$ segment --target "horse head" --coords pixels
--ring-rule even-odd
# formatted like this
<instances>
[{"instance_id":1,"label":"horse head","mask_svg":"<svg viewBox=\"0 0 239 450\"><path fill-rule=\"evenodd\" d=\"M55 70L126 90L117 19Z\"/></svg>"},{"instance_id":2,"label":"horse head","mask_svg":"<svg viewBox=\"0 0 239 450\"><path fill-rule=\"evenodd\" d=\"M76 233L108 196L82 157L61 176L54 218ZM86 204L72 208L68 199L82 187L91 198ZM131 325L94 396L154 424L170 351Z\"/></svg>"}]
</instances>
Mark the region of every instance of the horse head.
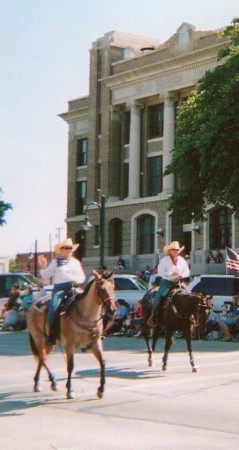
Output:
<instances>
[{"instance_id":1,"label":"horse head","mask_svg":"<svg viewBox=\"0 0 239 450\"><path fill-rule=\"evenodd\" d=\"M95 281L97 296L97 300L100 305L104 308L106 312L111 312L111 313L116 309L115 300L116 302L115 295L115 287L113 277L113 271L105 271L101 274L100 274L95 270L94 269L93 274L95 277Z\"/></svg>"}]
</instances>

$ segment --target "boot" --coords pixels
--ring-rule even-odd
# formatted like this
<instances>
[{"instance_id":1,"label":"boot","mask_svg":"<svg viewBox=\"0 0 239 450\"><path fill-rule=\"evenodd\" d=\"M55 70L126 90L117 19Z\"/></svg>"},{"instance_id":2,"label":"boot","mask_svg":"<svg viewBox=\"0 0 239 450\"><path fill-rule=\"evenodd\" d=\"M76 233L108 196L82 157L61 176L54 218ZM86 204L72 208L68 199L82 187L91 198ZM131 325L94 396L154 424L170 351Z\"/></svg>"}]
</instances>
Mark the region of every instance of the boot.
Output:
<instances>
[{"instance_id":1,"label":"boot","mask_svg":"<svg viewBox=\"0 0 239 450\"><path fill-rule=\"evenodd\" d=\"M147 321L147 325L151 328L155 328L157 326L158 316L157 311L153 311L151 315Z\"/></svg>"}]
</instances>

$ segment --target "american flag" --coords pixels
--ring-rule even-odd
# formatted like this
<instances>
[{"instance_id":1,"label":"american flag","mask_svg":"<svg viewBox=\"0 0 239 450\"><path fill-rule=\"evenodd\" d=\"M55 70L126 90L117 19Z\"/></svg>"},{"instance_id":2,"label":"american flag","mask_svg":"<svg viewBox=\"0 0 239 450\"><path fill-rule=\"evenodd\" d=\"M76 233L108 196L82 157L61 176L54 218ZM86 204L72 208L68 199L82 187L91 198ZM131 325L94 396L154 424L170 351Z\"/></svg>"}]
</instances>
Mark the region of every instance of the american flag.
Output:
<instances>
[{"instance_id":1,"label":"american flag","mask_svg":"<svg viewBox=\"0 0 239 450\"><path fill-rule=\"evenodd\" d=\"M230 272L239 273L239 254L233 251L232 249L228 248L226 250L226 269L232 271Z\"/></svg>"}]
</instances>

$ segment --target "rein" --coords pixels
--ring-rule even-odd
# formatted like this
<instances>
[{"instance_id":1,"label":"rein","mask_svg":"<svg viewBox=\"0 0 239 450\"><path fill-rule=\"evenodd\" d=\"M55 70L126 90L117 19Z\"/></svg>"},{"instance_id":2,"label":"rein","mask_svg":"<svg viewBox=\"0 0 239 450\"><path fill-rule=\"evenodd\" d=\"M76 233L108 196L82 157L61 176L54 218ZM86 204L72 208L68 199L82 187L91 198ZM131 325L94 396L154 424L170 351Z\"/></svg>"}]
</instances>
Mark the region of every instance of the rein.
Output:
<instances>
[{"instance_id":1,"label":"rein","mask_svg":"<svg viewBox=\"0 0 239 450\"><path fill-rule=\"evenodd\" d=\"M94 326L95 325L100 321L103 320L103 314L101 313L98 319L96 319L92 321L85 319L83 319L84 324L78 322L74 317L70 317L71 320L78 326L94 333L93 336L95 336L96 329L95 331ZM111 300L111 298L110 297L102 298L102 296L100 294L100 288L97 289L97 294L101 301L101 303L99 303L97 302L101 308L102 308L107 301ZM77 313L78 317L82 317L80 312L77 307L76 309L75 307L76 315ZM100 278L99 280L95 280L95 284L102 284L102 280ZM87 326L87 324L92 324L92 327Z\"/></svg>"}]
</instances>

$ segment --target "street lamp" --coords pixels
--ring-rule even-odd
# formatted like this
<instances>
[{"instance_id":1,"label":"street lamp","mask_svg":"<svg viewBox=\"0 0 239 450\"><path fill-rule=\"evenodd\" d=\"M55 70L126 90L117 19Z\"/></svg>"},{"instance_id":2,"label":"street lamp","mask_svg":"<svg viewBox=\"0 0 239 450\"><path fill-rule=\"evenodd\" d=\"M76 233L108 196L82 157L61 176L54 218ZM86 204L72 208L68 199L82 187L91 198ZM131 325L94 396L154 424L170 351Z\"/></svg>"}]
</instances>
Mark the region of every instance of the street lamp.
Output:
<instances>
[{"instance_id":1,"label":"street lamp","mask_svg":"<svg viewBox=\"0 0 239 450\"><path fill-rule=\"evenodd\" d=\"M30 273L31 267L31 261L34 257L34 274L37 278L37 258L38 254L37 249L37 240L35 240L34 247L34 255L31 249L28 258L28 263L27 267Z\"/></svg>"},{"instance_id":2,"label":"street lamp","mask_svg":"<svg viewBox=\"0 0 239 450\"><path fill-rule=\"evenodd\" d=\"M105 234L104 236L105 226L105 195L102 195L101 198L101 204L100 204L96 202L92 202L86 205L85 212L85 221L83 226L82 227L85 231L89 231L93 226L90 222L87 213L89 208L93 205L99 208L100 212L100 218L99 237L100 257L100 266L104 265L104 242Z\"/></svg>"}]
</instances>

